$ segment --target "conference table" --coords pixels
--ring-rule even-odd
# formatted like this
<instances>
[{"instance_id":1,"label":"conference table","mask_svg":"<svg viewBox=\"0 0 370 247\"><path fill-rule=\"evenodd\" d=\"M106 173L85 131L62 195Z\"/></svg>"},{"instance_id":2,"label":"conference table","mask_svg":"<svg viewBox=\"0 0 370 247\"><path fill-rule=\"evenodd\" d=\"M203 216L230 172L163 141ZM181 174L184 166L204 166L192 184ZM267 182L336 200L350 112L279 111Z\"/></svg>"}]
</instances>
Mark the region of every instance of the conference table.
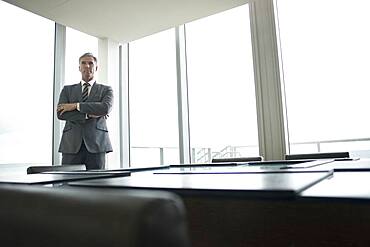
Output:
<instances>
[{"instance_id":1,"label":"conference table","mask_svg":"<svg viewBox=\"0 0 370 247\"><path fill-rule=\"evenodd\" d=\"M370 246L370 235L366 233L370 228L370 159L323 159L321 160L265 161L261 162L173 165L141 169L124 169L104 171L104 175L99 176L99 171L90 171L90 175L86 172L86 177L81 173L73 175L73 172L49 172L38 176L82 176L82 179L65 180L62 186L98 188L115 188L119 190L139 189L152 190L164 190L176 193L183 199L187 212L188 225L193 246ZM5 181L0 178L0 183Z\"/></svg>"}]
</instances>

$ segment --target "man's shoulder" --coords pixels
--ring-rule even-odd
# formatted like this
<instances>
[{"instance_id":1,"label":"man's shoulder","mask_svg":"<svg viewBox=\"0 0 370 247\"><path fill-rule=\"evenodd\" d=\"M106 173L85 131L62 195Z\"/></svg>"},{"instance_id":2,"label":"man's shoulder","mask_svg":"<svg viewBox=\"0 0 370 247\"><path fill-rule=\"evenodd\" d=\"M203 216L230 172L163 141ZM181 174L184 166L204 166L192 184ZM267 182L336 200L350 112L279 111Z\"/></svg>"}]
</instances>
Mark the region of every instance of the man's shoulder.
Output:
<instances>
[{"instance_id":1,"label":"man's shoulder","mask_svg":"<svg viewBox=\"0 0 370 247\"><path fill-rule=\"evenodd\" d=\"M96 81L95 84L103 87L111 87L109 85L105 83L99 82Z\"/></svg>"},{"instance_id":2,"label":"man's shoulder","mask_svg":"<svg viewBox=\"0 0 370 247\"><path fill-rule=\"evenodd\" d=\"M74 84L64 85L64 88L70 88L79 87L80 85L80 83L78 83Z\"/></svg>"},{"instance_id":3,"label":"man's shoulder","mask_svg":"<svg viewBox=\"0 0 370 247\"><path fill-rule=\"evenodd\" d=\"M111 86L103 83L97 82L95 82L95 84L96 86L101 88L104 89L111 89Z\"/></svg>"}]
</instances>

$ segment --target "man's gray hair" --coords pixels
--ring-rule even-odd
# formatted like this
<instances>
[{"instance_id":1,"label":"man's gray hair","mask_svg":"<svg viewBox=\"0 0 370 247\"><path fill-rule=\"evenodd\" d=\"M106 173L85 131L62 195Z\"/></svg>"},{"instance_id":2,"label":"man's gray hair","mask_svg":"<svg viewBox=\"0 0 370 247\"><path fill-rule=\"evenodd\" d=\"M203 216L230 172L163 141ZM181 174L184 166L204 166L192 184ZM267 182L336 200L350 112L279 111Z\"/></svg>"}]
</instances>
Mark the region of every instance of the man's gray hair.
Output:
<instances>
[{"instance_id":1,"label":"man's gray hair","mask_svg":"<svg viewBox=\"0 0 370 247\"><path fill-rule=\"evenodd\" d=\"M89 53L84 53L81 57L80 55L79 62L80 63L82 58L85 57L92 57L97 65L97 58L92 54L94 53L87 52Z\"/></svg>"}]
</instances>

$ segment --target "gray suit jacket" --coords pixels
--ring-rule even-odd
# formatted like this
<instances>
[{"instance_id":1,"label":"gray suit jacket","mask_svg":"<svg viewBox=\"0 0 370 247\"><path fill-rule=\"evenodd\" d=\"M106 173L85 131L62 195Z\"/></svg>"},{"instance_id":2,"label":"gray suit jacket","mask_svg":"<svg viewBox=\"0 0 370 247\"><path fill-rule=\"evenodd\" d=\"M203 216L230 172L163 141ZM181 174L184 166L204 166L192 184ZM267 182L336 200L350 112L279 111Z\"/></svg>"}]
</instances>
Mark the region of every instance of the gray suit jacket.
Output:
<instances>
[{"instance_id":1,"label":"gray suit jacket","mask_svg":"<svg viewBox=\"0 0 370 247\"><path fill-rule=\"evenodd\" d=\"M79 151L82 141L83 140L88 151L92 153L107 152L111 152L112 148L108 133L106 121L106 115L110 112L113 102L113 92L110 86L99 84L95 82L92 87L88 98L86 102L81 102L82 92L82 88L80 83L72 85L68 85L64 87L60 94L59 100L59 104L66 103L75 103L80 102L80 111L77 110L66 112L62 115L58 114L58 119L66 121L59 148L59 152L66 153L76 153ZM103 117L86 119L86 114L98 115Z\"/></svg>"}]
</instances>

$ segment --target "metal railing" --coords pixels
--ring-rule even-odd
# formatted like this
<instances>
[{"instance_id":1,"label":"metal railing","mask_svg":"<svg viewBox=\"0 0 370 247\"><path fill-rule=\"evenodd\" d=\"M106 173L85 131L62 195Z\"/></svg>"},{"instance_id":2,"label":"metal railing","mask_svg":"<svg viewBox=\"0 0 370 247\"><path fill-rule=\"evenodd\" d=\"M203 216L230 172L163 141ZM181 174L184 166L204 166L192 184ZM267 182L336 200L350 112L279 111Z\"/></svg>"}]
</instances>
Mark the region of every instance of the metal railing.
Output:
<instances>
[{"instance_id":1,"label":"metal railing","mask_svg":"<svg viewBox=\"0 0 370 247\"><path fill-rule=\"evenodd\" d=\"M321 152L322 150L322 145L325 144L343 143L356 142L370 142L370 138L355 138L351 139L341 139L331 140L315 141L299 142L291 143L291 147L293 145L314 145L316 146L316 150L317 152ZM370 145L369 147L369 152L370 150ZM352 150L350 151L354 151L356 150ZM349 150L344 150L347 151Z\"/></svg>"},{"instance_id":2,"label":"metal railing","mask_svg":"<svg viewBox=\"0 0 370 247\"><path fill-rule=\"evenodd\" d=\"M245 157L259 155L254 152L258 149L258 145L234 146L229 145L217 150L215 150L209 147L191 147L191 163L210 163L213 158L233 158L245 156ZM349 150L350 146L345 150L328 150L331 151L350 151L354 152L358 151L362 151L370 156L370 138L355 138L351 139L346 139L326 140L316 141L298 142L290 143L290 148L296 147L299 145L312 145L316 148L308 150L307 149L307 153L311 153L327 151L322 147L326 144L355 143L362 142L369 142L368 148L363 149L359 150L353 149ZM178 147L140 147L136 146L130 148L137 149L157 149L158 154L157 159L161 165L168 163L166 160L166 151L172 149L178 149Z\"/></svg>"}]
</instances>

